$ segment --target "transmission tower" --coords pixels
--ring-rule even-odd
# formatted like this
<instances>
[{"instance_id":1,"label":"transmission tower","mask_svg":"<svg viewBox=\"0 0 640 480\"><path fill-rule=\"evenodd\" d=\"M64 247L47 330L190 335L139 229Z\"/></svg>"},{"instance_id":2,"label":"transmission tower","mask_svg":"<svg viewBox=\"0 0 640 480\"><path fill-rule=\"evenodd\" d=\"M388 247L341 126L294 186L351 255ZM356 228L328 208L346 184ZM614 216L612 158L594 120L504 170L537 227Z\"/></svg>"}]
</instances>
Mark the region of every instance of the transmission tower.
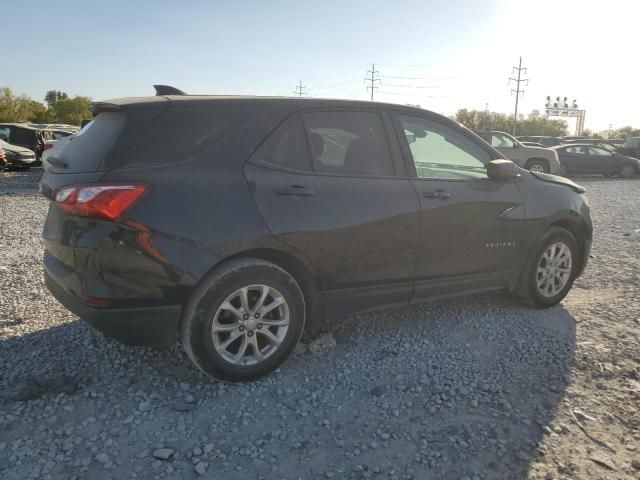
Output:
<instances>
[{"instance_id":1,"label":"transmission tower","mask_svg":"<svg viewBox=\"0 0 640 480\"><path fill-rule=\"evenodd\" d=\"M302 83L302 81L300 80L298 85L295 87L294 91L294 95L301 97L304 95L306 95L306 92L304 91L306 88Z\"/></svg>"},{"instance_id":2,"label":"transmission tower","mask_svg":"<svg viewBox=\"0 0 640 480\"><path fill-rule=\"evenodd\" d=\"M519 98L520 94L524 94L524 90L520 88L521 83L527 82L526 83L527 86L530 79L525 79L521 78L522 73L526 74L527 70L526 68L522 67L522 57L520 57L518 67L513 67L512 73L517 72L517 78L511 77L509 78L509 82L516 82L516 88L511 90L511 94L515 93L516 97L515 104L514 116L512 130L512 135L515 136L516 134L516 129L518 109Z\"/></svg>"},{"instance_id":3,"label":"transmission tower","mask_svg":"<svg viewBox=\"0 0 640 480\"><path fill-rule=\"evenodd\" d=\"M378 84L382 82L379 76L380 72L375 70L375 64L372 64L372 69L367 71L367 78L365 78L365 81L368 82L367 89L371 91L371 95L370 100L373 101L374 97L374 90L378 90Z\"/></svg>"}]
</instances>

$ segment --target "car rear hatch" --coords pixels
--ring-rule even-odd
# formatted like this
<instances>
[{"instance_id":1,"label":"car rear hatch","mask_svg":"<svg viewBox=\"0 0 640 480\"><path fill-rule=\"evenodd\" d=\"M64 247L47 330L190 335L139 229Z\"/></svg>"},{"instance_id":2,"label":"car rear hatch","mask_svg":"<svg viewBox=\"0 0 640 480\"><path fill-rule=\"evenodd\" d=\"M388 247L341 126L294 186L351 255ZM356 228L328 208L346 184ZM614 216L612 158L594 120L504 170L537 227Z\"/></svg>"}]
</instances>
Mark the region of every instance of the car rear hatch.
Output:
<instances>
[{"instance_id":1,"label":"car rear hatch","mask_svg":"<svg viewBox=\"0 0 640 480\"><path fill-rule=\"evenodd\" d=\"M57 281L75 290L73 272L80 263L86 262L88 250L92 244L87 237L96 234L100 228L108 228L108 224L101 227L100 221L71 214L55 201L57 192L63 191L71 186L96 184L100 182L112 166L128 151L132 149L148 129L167 107L168 99L160 97L142 102L133 100L98 103L93 105L94 119L87 125L62 149L54 155L49 155L44 164L45 172L42 178L40 187L41 193L51 201L43 232L43 238L45 246L45 266L47 273Z\"/></svg>"}]
</instances>

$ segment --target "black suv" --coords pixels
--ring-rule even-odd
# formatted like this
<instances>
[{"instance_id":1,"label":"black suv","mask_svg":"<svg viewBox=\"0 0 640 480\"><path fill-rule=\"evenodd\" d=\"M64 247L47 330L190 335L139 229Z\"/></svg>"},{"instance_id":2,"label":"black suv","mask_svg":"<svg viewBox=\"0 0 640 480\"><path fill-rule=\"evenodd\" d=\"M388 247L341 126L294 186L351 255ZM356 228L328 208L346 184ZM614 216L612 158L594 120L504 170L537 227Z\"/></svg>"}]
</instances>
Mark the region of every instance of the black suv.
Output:
<instances>
[{"instance_id":1,"label":"black suv","mask_svg":"<svg viewBox=\"0 0 640 480\"><path fill-rule=\"evenodd\" d=\"M77 315L105 333L129 344L172 344L178 334L191 359L202 371L230 382L253 379L273 371L291 354L305 327L315 330L324 318L391 305L405 305L439 297L491 290L507 290L535 307L557 305L584 269L591 244L592 224L583 189L568 179L522 170L466 128L442 116L421 109L380 103L315 99L168 95L121 99L94 104L95 117L56 158L49 157L41 188L51 203L44 230L46 283L55 297Z\"/></svg>"},{"instance_id":2,"label":"black suv","mask_svg":"<svg viewBox=\"0 0 640 480\"><path fill-rule=\"evenodd\" d=\"M29 149L34 152L37 159L41 157L44 147L45 142L54 138L53 132L41 129L35 128L27 124L15 123L0 123L0 139L17 146Z\"/></svg>"}]
</instances>

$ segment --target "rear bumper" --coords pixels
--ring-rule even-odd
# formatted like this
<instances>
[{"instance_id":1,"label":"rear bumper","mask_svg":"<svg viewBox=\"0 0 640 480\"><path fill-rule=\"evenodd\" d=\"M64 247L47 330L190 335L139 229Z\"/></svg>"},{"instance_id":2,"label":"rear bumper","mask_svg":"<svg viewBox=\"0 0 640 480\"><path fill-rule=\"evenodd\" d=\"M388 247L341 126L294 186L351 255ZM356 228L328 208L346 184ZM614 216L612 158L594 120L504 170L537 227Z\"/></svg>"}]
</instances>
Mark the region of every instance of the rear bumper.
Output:
<instances>
[{"instance_id":1,"label":"rear bumper","mask_svg":"<svg viewBox=\"0 0 640 480\"><path fill-rule=\"evenodd\" d=\"M69 310L96 329L108 336L128 345L163 347L170 347L176 340L181 309L180 305L127 308L94 307L85 303L77 297L66 291L45 270L45 284L56 299Z\"/></svg>"}]
</instances>

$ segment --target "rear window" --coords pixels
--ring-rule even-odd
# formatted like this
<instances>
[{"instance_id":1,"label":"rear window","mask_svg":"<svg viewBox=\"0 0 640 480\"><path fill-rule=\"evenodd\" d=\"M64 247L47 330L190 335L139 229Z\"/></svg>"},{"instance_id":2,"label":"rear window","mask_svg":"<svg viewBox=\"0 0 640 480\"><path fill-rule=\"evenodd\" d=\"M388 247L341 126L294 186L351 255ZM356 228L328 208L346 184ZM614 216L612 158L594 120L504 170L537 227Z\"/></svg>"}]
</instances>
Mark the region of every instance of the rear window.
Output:
<instances>
[{"instance_id":1,"label":"rear window","mask_svg":"<svg viewBox=\"0 0 640 480\"><path fill-rule=\"evenodd\" d=\"M254 105L217 105L212 104L201 106L191 106L183 105L170 107L154 122L153 127L148 130L118 164L113 163L113 167L131 167L177 163L192 159L206 152L209 148L222 142L230 135L251 120L255 118L259 112Z\"/></svg>"},{"instance_id":2,"label":"rear window","mask_svg":"<svg viewBox=\"0 0 640 480\"><path fill-rule=\"evenodd\" d=\"M58 154L57 159L67 165L65 169L55 168L55 159L51 162L55 170L61 173L74 173L98 171L104 158L117 138L125 123L126 118L123 113L111 112L100 113L100 114L71 139L64 149Z\"/></svg>"}]
</instances>

